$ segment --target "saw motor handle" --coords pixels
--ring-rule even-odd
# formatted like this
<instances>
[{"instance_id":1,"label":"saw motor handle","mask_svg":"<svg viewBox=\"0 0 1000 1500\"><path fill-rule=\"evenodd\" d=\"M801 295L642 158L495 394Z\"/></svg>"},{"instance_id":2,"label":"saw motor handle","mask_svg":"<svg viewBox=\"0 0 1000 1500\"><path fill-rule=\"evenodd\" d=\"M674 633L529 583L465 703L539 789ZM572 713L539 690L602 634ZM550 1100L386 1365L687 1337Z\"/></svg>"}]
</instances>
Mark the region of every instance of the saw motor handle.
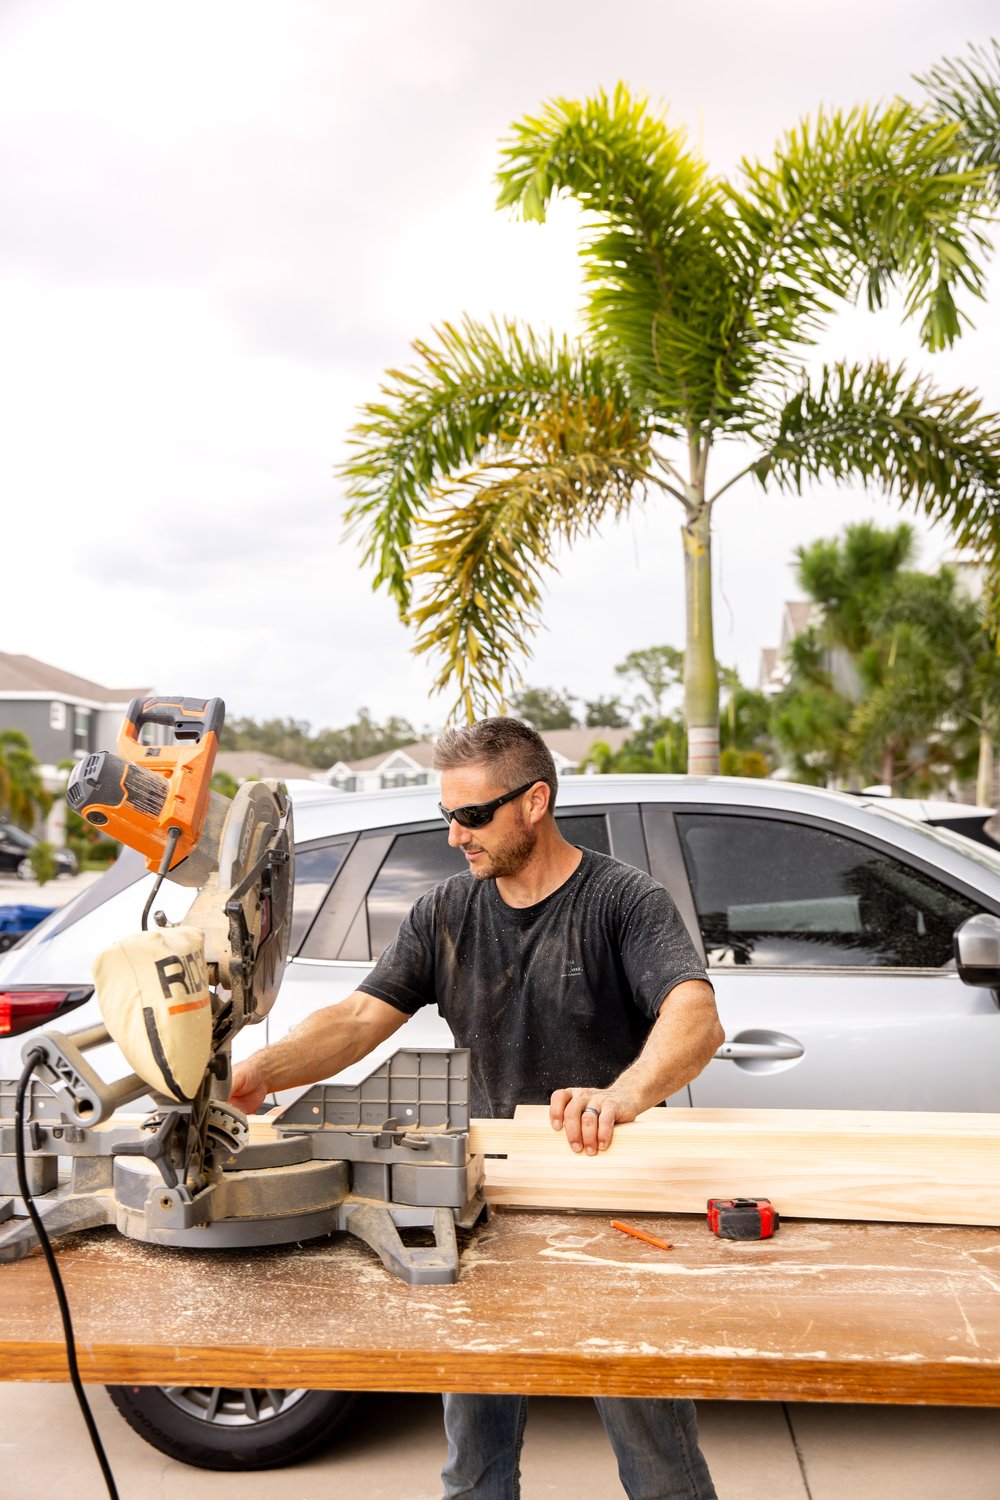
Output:
<instances>
[{"instance_id":1,"label":"saw motor handle","mask_svg":"<svg viewBox=\"0 0 1000 1500\"><path fill-rule=\"evenodd\" d=\"M185 697L144 699L137 697L130 701L120 736L137 743L144 725L154 723L172 728L177 742L199 741L209 734L213 734L218 742L224 722L226 706L221 698L205 700Z\"/></svg>"}]
</instances>

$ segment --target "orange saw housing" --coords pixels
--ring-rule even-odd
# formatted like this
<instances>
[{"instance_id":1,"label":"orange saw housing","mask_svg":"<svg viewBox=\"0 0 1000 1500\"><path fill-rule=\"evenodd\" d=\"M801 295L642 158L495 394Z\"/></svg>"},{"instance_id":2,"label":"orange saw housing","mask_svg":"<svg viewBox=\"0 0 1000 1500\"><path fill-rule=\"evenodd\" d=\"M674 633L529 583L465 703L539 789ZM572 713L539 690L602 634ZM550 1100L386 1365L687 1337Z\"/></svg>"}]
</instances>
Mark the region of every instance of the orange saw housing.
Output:
<instances>
[{"instance_id":1,"label":"orange saw housing","mask_svg":"<svg viewBox=\"0 0 1000 1500\"><path fill-rule=\"evenodd\" d=\"M169 868L177 867L198 844L208 807L211 779L226 709L222 699L137 697L130 701L117 741L117 754L107 752L88 756L74 768L67 790L67 804L90 824L141 853L151 871L159 870L170 830L179 829L179 836ZM150 722L165 725L174 730L175 743L163 746L139 744L142 728Z\"/></svg>"}]
</instances>

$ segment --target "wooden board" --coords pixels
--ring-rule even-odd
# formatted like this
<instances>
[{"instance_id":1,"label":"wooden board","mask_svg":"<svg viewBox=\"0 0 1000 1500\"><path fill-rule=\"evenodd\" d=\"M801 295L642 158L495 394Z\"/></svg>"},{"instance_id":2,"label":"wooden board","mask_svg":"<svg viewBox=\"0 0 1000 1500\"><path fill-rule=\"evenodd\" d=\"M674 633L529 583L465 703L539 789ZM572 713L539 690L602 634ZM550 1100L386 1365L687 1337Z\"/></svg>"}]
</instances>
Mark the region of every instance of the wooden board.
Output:
<instances>
[{"instance_id":1,"label":"wooden board","mask_svg":"<svg viewBox=\"0 0 1000 1500\"><path fill-rule=\"evenodd\" d=\"M609 1151L591 1157L570 1151L564 1133L552 1131L546 1106L521 1106L512 1120L474 1120L469 1134L472 1151L504 1154L505 1160L487 1159L487 1196L494 1205L600 1209L615 1213L640 1211L704 1213L708 1197L769 1197L784 1217L1000 1226L1000 1115L716 1109L657 1109L616 1130Z\"/></svg>"},{"instance_id":2,"label":"wooden board","mask_svg":"<svg viewBox=\"0 0 1000 1500\"><path fill-rule=\"evenodd\" d=\"M735 1245L715 1238L700 1218L637 1215L633 1222L674 1242L674 1251L662 1252L612 1230L606 1215L501 1211L482 1229L462 1237L462 1276L454 1287L411 1288L387 1274L369 1249L343 1235L294 1248L212 1253L146 1247L103 1229L65 1241L59 1255L77 1331L81 1369L86 1381L321 1387L355 1389L522 1391L548 1394L687 1395L704 1398L1000 1405L1000 1235L995 1230L789 1221L771 1241ZM66 1380L67 1372L56 1306L44 1262L37 1253L20 1263L0 1266L0 1379Z\"/></svg>"}]
</instances>

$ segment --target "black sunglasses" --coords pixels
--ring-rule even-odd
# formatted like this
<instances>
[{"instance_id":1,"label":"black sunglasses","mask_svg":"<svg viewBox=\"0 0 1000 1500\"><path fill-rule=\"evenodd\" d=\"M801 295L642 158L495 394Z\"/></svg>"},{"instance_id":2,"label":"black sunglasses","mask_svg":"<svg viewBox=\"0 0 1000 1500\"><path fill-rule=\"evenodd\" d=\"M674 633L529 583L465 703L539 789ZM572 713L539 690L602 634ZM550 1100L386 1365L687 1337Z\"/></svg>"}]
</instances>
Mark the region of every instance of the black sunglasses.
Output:
<instances>
[{"instance_id":1,"label":"black sunglasses","mask_svg":"<svg viewBox=\"0 0 1000 1500\"><path fill-rule=\"evenodd\" d=\"M453 819L462 827L472 829L481 828L489 824L495 813L500 807L526 792L535 782L531 781L488 802L468 805L449 810L439 803L439 810L446 823L450 825Z\"/></svg>"}]
</instances>

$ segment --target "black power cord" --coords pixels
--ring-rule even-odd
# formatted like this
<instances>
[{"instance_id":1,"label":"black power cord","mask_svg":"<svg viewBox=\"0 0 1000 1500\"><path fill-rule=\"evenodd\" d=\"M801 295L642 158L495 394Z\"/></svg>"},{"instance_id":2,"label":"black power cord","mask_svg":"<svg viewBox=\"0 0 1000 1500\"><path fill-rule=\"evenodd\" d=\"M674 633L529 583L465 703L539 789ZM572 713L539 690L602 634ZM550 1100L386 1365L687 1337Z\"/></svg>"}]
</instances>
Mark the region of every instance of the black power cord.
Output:
<instances>
[{"instance_id":1,"label":"black power cord","mask_svg":"<svg viewBox=\"0 0 1000 1500\"><path fill-rule=\"evenodd\" d=\"M141 930L146 933L149 915L155 900L164 880L170 869L174 854L182 832L179 827L171 826L167 831L162 859L157 872L157 877L147 899L141 918Z\"/></svg>"},{"instance_id":2,"label":"black power cord","mask_svg":"<svg viewBox=\"0 0 1000 1500\"><path fill-rule=\"evenodd\" d=\"M105 1480L110 1500L119 1500L117 1488L79 1373L74 1333L66 1293L48 1235L34 1202L27 1180L24 1136L27 1092L37 1063L44 1058L42 1052L36 1048L29 1053L17 1086L15 1109L15 1150L18 1187L46 1260L56 1296L61 1316L71 1382Z\"/></svg>"}]
</instances>

